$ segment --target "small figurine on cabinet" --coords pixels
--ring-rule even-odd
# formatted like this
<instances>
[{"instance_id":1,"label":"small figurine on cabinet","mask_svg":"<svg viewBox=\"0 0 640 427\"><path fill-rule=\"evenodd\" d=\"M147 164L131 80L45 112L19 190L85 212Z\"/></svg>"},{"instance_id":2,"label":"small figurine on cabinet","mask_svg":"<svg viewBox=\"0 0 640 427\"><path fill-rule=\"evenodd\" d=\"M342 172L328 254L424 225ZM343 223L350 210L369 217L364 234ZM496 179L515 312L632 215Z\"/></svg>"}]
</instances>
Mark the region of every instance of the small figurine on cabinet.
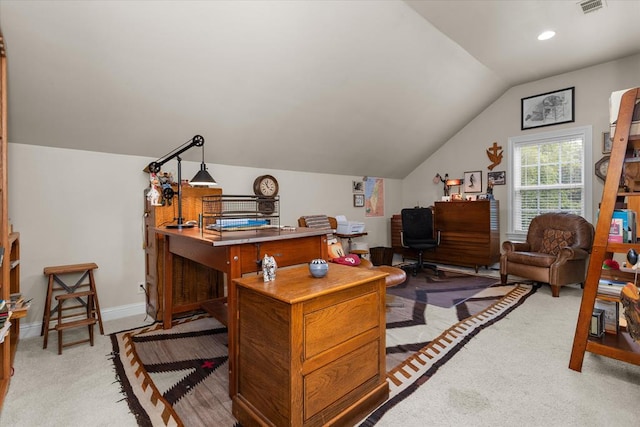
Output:
<instances>
[{"instance_id":1,"label":"small figurine on cabinet","mask_svg":"<svg viewBox=\"0 0 640 427\"><path fill-rule=\"evenodd\" d=\"M640 162L630 162L624 164L623 176L624 180L624 184L627 188L629 192L633 192L640 191Z\"/></svg>"},{"instance_id":2,"label":"small figurine on cabinet","mask_svg":"<svg viewBox=\"0 0 640 427\"><path fill-rule=\"evenodd\" d=\"M266 253L262 262L263 273L263 277L265 282L275 280L276 274L277 265L274 256L268 256Z\"/></svg>"},{"instance_id":3,"label":"small figurine on cabinet","mask_svg":"<svg viewBox=\"0 0 640 427\"><path fill-rule=\"evenodd\" d=\"M443 183L443 189L444 195L445 197L451 195L449 194L450 190L450 186L447 184L448 178L448 173L445 174L444 179L438 172L434 177L433 181L436 185L439 181Z\"/></svg>"},{"instance_id":4,"label":"small figurine on cabinet","mask_svg":"<svg viewBox=\"0 0 640 427\"><path fill-rule=\"evenodd\" d=\"M159 181L155 173L150 173L150 188L147 194L147 199L152 206L162 206L159 202L160 197L160 193L158 190Z\"/></svg>"},{"instance_id":5,"label":"small figurine on cabinet","mask_svg":"<svg viewBox=\"0 0 640 427\"><path fill-rule=\"evenodd\" d=\"M174 192L172 187L172 183L174 182L172 173L165 172L158 175L158 179L160 183L160 187L162 188L162 200L161 205L164 206L165 204L170 206L174 195Z\"/></svg>"},{"instance_id":6,"label":"small figurine on cabinet","mask_svg":"<svg viewBox=\"0 0 640 427\"><path fill-rule=\"evenodd\" d=\"M487 191L486 195L487 195L486 199L488 200L492 200L494 199L493 190L494 186L494 182L493 181L489 181L487 185Z\"/></svg>"}]
</instances>

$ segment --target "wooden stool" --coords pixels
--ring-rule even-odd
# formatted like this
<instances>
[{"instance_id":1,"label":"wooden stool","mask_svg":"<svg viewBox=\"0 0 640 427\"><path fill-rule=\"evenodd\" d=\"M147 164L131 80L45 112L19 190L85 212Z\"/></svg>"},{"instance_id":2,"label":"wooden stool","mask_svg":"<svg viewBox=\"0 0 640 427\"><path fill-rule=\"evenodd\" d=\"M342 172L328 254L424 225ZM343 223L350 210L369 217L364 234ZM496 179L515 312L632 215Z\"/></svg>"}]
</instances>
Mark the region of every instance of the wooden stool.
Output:
<instances>
[{"instance_id":1,"label":"wooden stool","mask_svg":"<svg viewBox=\"0 0 640 427\"><path fill-rule=\"evenodd\" d=\"M58 354L62 354L62 348L86 342L90 342L91 347L94 345L94 338L93 327L98 321L94 316L94 309L92 309L95 296L94 291L84 291L86 292L81 292L66 294L62 294L55 297L58 302L58 310L57 323L54 327L58 334ZM79 299L86 296L86 319L80 319L64 323L63 322L63 305L65 301L72 299ZM87 325L90 338L75 341L63 344L63 337L62 333L64 330ZM80 307L79 305L74 308Z\"/></svg>"},{"instance_id":2,"label":"wooden stool","mask_svg":"<svg viewBox=\"0 0 640 427\"><path fill-rule=\"evenodd\" d=\"M79 264L45 267L44 274L48 276L48 286L41 331L41 336L44 335L43 349L47 349L48 341L48 332L54 329L58 331L59 347L59 355L62 350L62 330L87 325L89 329L90 339L67 344L71 345L88 341L93 345L93 325L98 322L101 334L104 334L103 326L93 271L99 267L94 263ZM62 305L68 300L77 300L78 305L63 307L68 312L86 306L86 318L63 323L63 319L71 317L79 317L79 312L64 315ZM60 276L81 273L80 279L71 287L62 280ZM51 315L57 311L57 324L52 328L50 327ZM50 307L56 291L60 294L55 296L57 304L54 308ZM82 283L89 276L89 283ZM85 291L78 291L83 288L89 288Z\"/></svg>"}]
</instances>

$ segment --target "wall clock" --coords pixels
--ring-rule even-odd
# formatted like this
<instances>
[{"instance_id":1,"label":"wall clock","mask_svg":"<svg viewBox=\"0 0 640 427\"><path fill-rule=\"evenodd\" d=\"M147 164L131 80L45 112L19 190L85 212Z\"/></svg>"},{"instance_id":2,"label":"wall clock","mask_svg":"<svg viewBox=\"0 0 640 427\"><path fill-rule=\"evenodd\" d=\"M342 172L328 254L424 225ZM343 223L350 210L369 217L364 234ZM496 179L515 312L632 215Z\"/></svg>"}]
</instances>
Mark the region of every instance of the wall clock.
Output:
<instances>
[{"instance_id":1,"label":"wall clock","mask_svg":"<svg viewBox=\"0 0 640 427\"><path fill-rule=\"evenodd\" d=\"M595 172L596 176L597 176L604 181L606 180L606 177L610 159L610 156L603 156L595 165Z\"/></svg>"},{"instance_id":2,"label":"wall clock","mask_svg":"<svg viewBox=\"0 0 640 427\"><path fill-rule=\"evenodd\" d=\"M278 194L279 188L278 182L274 176L268 175L263 175L257 177L254 182L253 186L254 194L261 196L274 197Z\"/></svg>"}]
</instances>

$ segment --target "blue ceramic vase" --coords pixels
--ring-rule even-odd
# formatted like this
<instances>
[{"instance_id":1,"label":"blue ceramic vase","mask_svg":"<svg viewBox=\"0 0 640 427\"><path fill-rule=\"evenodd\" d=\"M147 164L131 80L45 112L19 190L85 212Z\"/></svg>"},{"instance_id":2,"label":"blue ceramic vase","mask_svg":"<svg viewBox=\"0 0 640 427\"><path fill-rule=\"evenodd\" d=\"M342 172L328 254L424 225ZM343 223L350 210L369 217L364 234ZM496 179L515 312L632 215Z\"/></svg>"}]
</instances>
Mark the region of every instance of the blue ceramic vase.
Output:
<instances>
[{"instance_id":1,"label":"blue ceramic vase","mask_svg":"<svg viewBox=\"0 0 640 427\"><path fill-rule=\"evenodd\" d=\"M312 276L318 278L324 277L327 273L329 267L326 261L322 259L313 259L309 264L309 270Z\"/></svg>"}]
</instances>

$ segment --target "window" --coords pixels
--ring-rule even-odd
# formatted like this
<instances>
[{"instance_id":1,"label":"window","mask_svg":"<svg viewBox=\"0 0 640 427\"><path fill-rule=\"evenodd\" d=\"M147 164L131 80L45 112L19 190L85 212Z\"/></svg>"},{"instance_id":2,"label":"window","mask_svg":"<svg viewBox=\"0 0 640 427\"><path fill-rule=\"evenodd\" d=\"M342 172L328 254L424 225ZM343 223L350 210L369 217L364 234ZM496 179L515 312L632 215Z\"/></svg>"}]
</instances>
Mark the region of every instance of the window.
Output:
<instances>
[{"instance_id":1,"label":"window","mask_svg":"<svg viewBox=\"0 0 640 427\"><path fill-rule=\"evenodd\" d=\"M536 216L543 213L560 211L572 213L591 219L591 184L592 174L588 172L591 164L591 126L508 138L508 167L512 178L507 180L508 186L508 213L508 239L520 239L527 232L530 221Z\"/></svg>"}]
</instances>

